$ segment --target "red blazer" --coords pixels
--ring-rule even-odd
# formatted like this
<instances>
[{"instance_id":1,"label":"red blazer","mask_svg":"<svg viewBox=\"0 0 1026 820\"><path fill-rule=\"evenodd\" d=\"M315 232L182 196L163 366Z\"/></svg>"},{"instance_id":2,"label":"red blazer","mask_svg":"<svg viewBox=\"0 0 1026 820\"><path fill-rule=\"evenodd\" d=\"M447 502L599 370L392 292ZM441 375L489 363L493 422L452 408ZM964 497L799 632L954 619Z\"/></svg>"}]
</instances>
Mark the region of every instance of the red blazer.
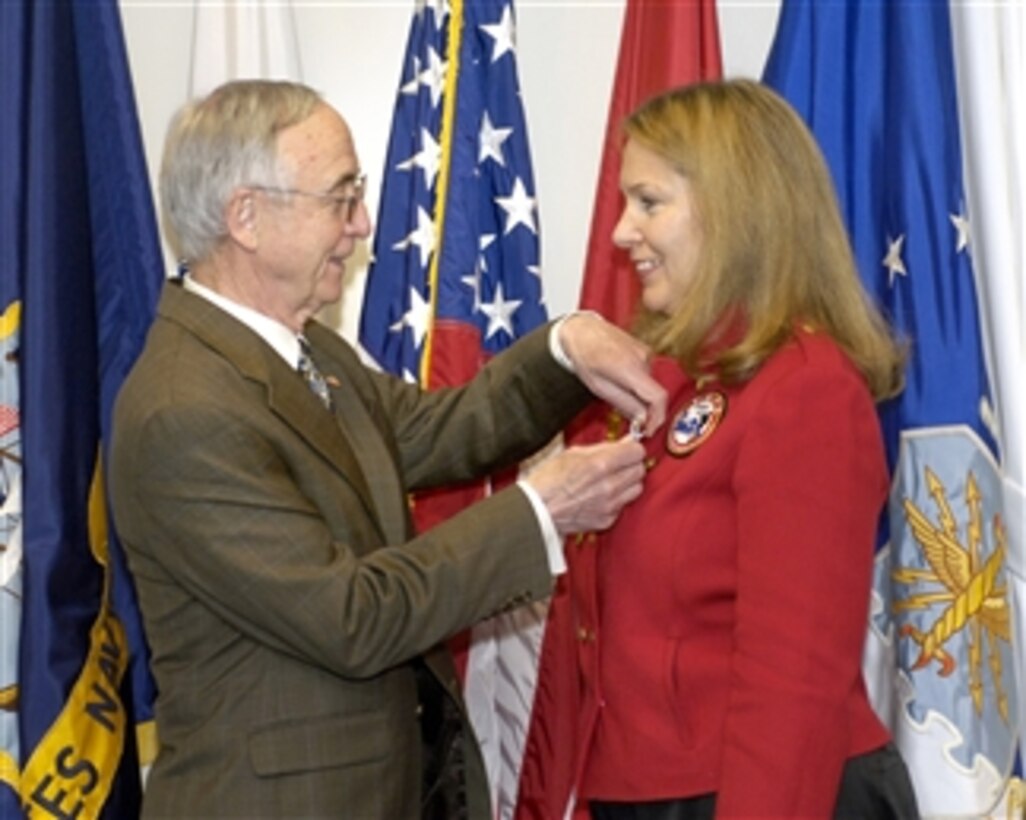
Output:
<instances>
[{"instance_id":1,"label":"red blazer","mask_svg":"<svg viewBox=\"0 0 1026 820\"><path fill-rule=\"evenodd\" d=\"M885 745L890 735L870 707L861 675L861 655L866 630L875 535L889 480L875 406L861 375L828 336L804 332L774 355L744 385L697 384L669 360L658 360L653 369L671 396L668 425L646 443L652 463L644 493L606 534L582 543L572 561L578 659L583 679L578 796L584 798L633 801L667 799L716 792L718 817L828 817L833 811L845 759Z\"/></svg>"}]
</instances>

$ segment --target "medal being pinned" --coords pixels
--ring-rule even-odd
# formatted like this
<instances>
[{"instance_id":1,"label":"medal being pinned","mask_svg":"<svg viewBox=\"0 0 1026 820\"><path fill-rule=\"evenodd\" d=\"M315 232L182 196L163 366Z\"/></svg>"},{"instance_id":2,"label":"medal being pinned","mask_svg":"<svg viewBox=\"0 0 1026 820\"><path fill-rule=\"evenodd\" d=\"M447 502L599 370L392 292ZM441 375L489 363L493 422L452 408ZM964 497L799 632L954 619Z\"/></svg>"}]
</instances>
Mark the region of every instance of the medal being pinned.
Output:
<instances>
[{"instance_id":1,"label":"medal being pinned","mask_svg":"<svg viewBox=\"0 0 1026 820\"><path fill-rule=\"evenodd\" d=\"M713 433L725 415L727 406L727 399L723 393L716 391L697 396L677 414L668 430L666 446L669 453L677 457L687 456L704 443Z\"/></svg>"}]
</instances>

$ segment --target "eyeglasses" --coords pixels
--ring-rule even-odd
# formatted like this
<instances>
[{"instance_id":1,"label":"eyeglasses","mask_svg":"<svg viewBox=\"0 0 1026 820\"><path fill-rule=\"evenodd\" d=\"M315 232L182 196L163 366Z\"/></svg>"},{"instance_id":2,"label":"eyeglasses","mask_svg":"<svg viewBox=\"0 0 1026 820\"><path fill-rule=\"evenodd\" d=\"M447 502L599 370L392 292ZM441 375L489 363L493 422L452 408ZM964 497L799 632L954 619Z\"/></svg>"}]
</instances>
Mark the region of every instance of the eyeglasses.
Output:
<instances>
[{"instance_id":1,"label":"eyeglasses","mask_svg":"<svg viewBox=\"0 0 1026 820\"><path fill-rule=\"evenodd\" d=\"M333 216L344 219L347 225L352 224L365 195L367 179L366 173L360 172L348 185L348 190L341 193L326 193L304 191L299 189L257 185L246 186L267 193L287 196L290 195L301 196L318 199L331 204Z\"/></svg>"}]
</instances>

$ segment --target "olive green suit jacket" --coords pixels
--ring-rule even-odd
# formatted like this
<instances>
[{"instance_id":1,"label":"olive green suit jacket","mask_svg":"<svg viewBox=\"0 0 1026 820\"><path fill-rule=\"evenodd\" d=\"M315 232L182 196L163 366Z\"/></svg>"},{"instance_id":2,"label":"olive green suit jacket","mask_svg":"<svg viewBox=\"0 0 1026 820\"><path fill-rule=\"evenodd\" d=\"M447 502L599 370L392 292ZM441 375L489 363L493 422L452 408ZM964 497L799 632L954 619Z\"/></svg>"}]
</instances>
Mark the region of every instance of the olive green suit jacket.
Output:
<instances>
[{"instance_id":1,"label":"olive green suit jacket","mask_svg":"<svg viewBox=\"0 0 1026 820\"><path fill-rule=\"evenodd\" d=\"M451 661L439 641L483 618L549 594L552 581L538 524L525 495L516 487L505 488L423 535L414 536L406 500L411 490L469 479L497 465L514 463L550 439L588 399L583 386L551 359L544 327L494 359L467 388L428 393L364 367L341 337L312 321L305 330L316 362L333 385L334 412L325 410L302 380L256 333L202 298L168 282L142 355L124 385L116 405L109 481L115 522L138 593L159 694L156 709L160 751L147 781L143 814L147 817L338 817L392 820L419 816L422 760L415 667L423 662L466 717ZM470 817L490 817L481 755L471 739L464 750Z\"/></svg>"}]
</instances>

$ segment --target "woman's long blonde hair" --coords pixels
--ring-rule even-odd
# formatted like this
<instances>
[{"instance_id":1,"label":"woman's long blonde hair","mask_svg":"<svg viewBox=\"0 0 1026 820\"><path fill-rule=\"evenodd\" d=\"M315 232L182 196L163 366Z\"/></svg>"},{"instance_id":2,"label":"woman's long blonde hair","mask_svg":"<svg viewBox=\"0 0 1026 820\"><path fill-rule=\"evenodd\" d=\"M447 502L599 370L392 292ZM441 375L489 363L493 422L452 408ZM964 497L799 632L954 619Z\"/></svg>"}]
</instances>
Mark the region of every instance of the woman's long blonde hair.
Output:
<instances>
[{"instance_id":1,"label":"woman's long blonde hair","mask_svg":"<svg viewBox=\"0 0 1026 820\"><path fill-rule=\"evenodd\" d=\"M668 317L642 312L637 323L637 332L659 352L675 357L692 373L711 371L727 382L748 379L768 356L788 340L797 325L804 324L831 335L864 375L875 398L894 396L902 388L904 349L861 285L827 166L810 132L792 108L771 89L750 80L735 80L682 87L651 99L630 115L625 124L625 136L664 158L691 182L703 235L696 275L674 313ZM716 337L724 327L742 327L742 336Z\"/></svg>"}]
</instances>

